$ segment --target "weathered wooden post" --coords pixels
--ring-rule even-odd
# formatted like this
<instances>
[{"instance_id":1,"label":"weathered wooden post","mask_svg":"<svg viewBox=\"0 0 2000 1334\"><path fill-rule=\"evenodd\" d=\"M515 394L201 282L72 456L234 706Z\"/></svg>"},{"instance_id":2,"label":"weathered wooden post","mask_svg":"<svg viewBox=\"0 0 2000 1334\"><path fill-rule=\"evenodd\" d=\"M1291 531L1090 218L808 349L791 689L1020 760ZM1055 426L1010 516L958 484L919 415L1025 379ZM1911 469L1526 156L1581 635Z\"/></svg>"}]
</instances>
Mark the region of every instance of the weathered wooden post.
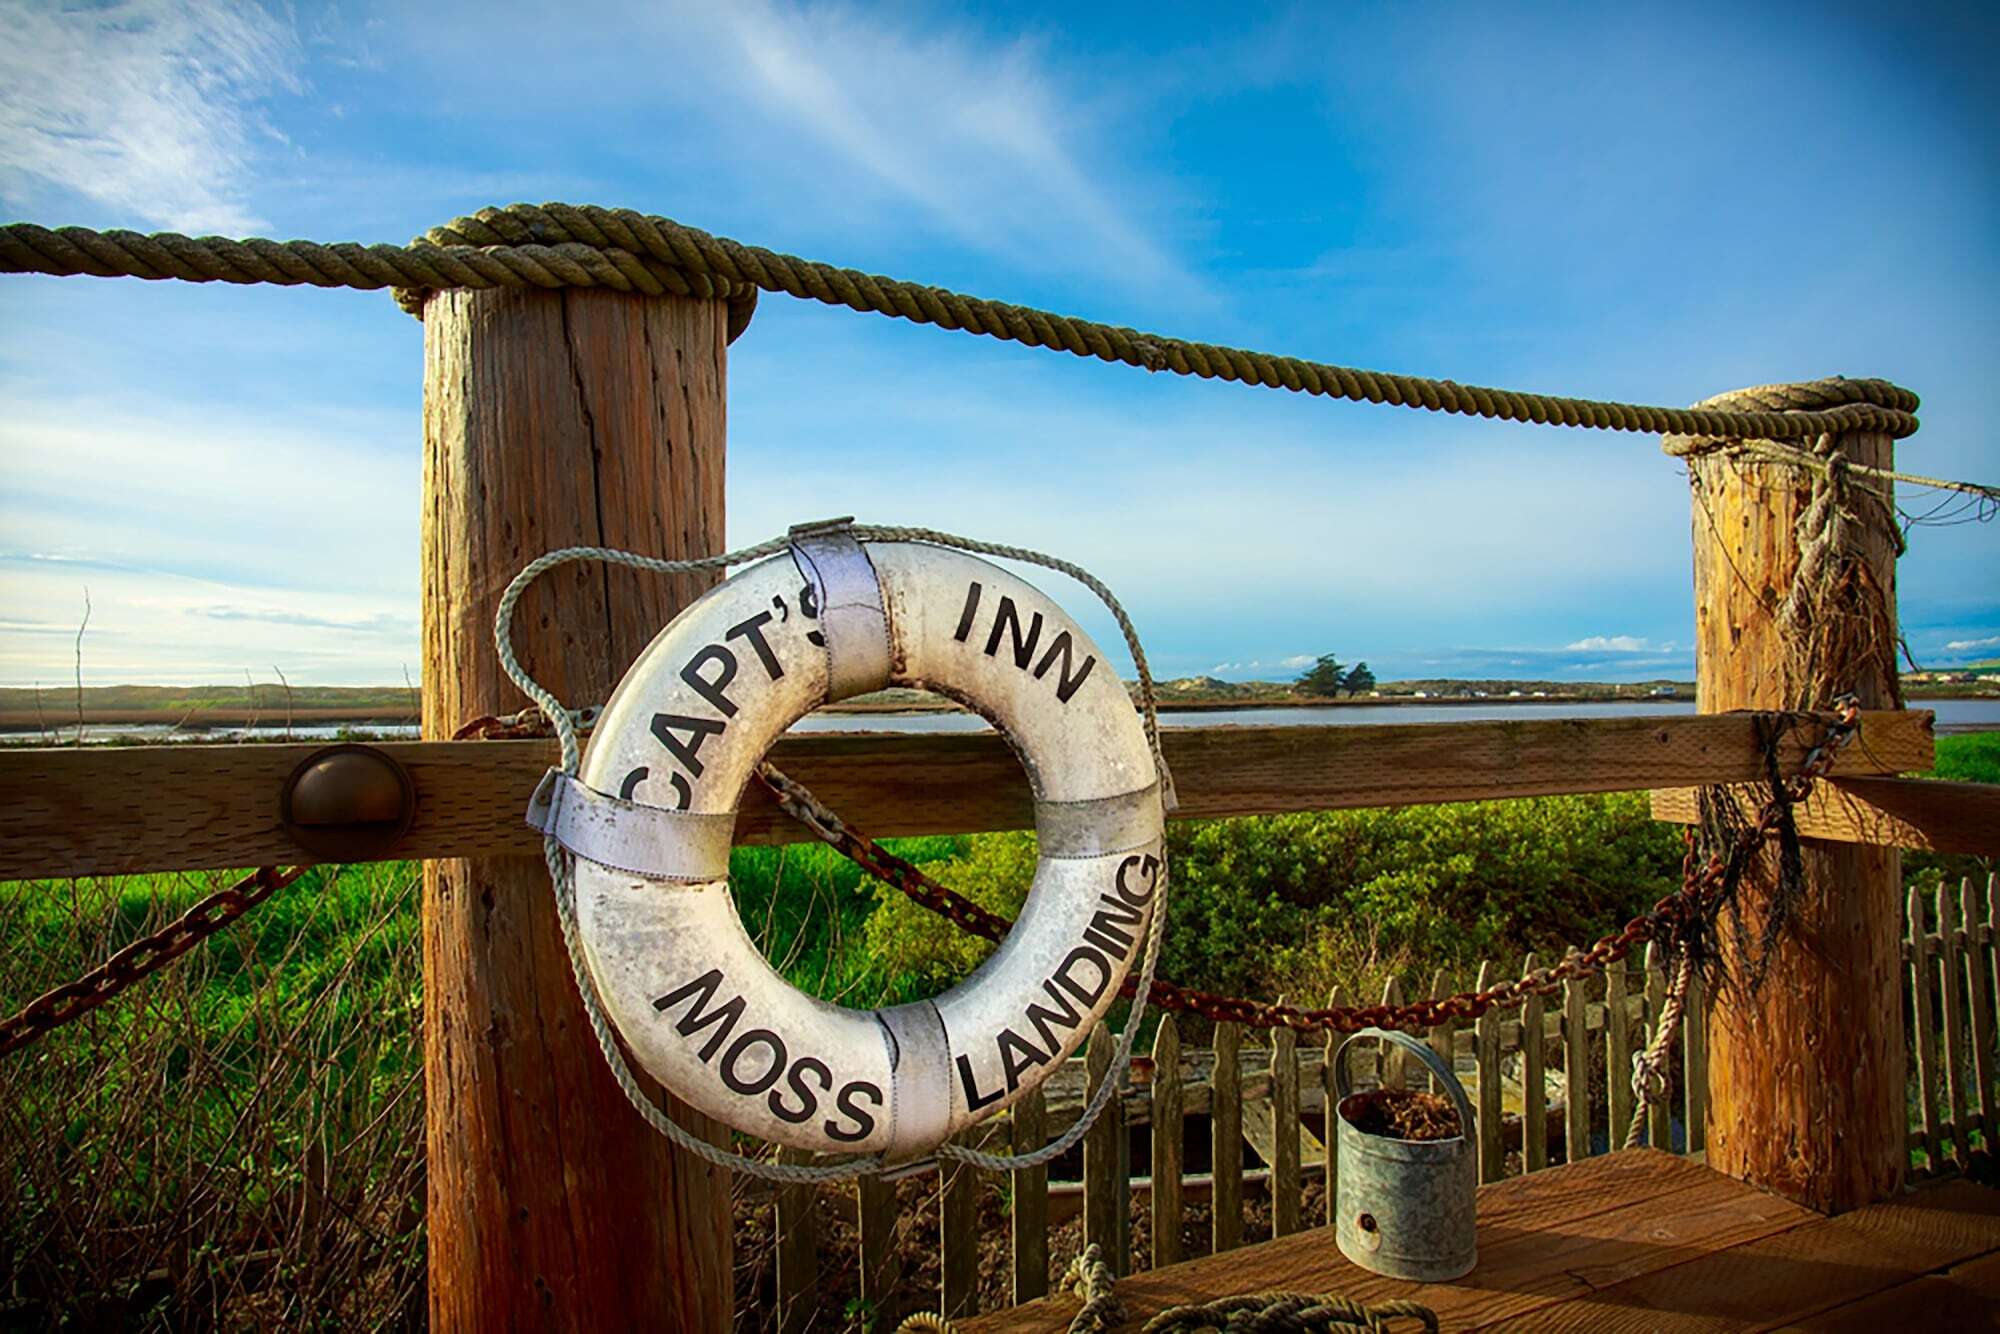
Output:
<instances>
[{"instance_id":1,"label":"weathered wooden post","mask_svg":"<svg viewBox=\"0 0 2000 1334\"><path fill-rule=\"evenodd\" d=\"M1719 1170L1829 1213L1855 1208L1898 1190L1907 1163L1906 1044L1902 1022L1899 954L1900 854L1895 849L1805 840L1805 890L1754 994L1739 985L1710 1000L1708 1162ZM1687 455L1692 493L1698 709L1705 713L1742 709L1826 708L1839 691L1853 691L1864 708L1900 708L1896 663L1895 565L1898 545L1893 509L1879 497L1889 482L1855 475L1830 484L1827 473L1744 454L1738 442L1668 438L1668 452ZM1818 457L1891 468L1892 438L1853 431L1807 445ZM1775 885L1775 855L1767 855L1745 878L1739 894L1752 937L1762 928ZM1748 390L1701 405L1754 410L1804 404L1794 392ZM1729 957L1739 983L1749 961ZM1811 513L1817 478L1822 509Z\"/></svg>"},{"instance_id":2,"label":"weathered wooden post","mask_svg":"<svg viewBox=\"0 0 2000 1334\"><path fill-rule=\"evenodd\" d=\"M727 1174L671 1147L631 1111L596 1050L575 990L540 856L450 859L427 864L423 899L431 1327L435 1329L727 1329L732 1309ZM717 301L582 291L441 291L426 305L423 562L423 734L445 739L466 719L524 707L495 655L492 617L502 590L525 562L553 548L598 544L678 557L723 550L727 305ZM513 624L521 662L571 706L602 702L630 662L666 621L712 582L577 563L549 574L522 600ZM714 1135L705 1120L674 1103L678 1120Z\"/></svg>"}]
</instances>

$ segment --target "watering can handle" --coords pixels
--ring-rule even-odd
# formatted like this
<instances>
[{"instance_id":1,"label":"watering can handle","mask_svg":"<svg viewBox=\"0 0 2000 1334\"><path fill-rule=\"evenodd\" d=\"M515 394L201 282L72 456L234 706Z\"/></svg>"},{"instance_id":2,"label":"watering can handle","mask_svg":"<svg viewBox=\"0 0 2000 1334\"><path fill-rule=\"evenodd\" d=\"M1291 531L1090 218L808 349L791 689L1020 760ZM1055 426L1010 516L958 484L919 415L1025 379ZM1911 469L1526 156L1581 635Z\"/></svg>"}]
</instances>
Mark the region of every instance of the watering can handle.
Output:
<instances>
[{"instance_id":1,"label":"watering can handle","mask_svg":"<svg viewBox=\"0 0 2000 1334\"><path fill-rule=\"evenodd\" d=\"M1462 1085L1450 1067L1427 1045L1404 1033L1368 1027L1351 1035L1339 1046L1334 1058L1334 1071L1336 1104L1352 1093L1346 1058L1349 1047L1358 1039L1374 1037L1403 1047L1418 1057L1449 1093L1458 1111L1463 1136L1470 1138L1475 1124L1474 1111Z\"/></svg>"}]
</instances>

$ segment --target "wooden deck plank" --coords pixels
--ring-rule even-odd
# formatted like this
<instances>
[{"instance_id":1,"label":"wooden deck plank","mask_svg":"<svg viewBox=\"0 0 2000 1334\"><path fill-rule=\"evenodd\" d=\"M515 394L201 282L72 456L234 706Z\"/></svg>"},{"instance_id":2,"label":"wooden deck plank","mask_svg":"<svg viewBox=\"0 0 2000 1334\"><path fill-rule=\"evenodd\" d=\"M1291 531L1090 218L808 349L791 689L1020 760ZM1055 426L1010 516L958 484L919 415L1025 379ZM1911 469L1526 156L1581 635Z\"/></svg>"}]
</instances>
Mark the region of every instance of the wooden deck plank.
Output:
<instances>
[{"instance_id":1,"label":"wooden deck plank","mask_svg":"<svg viewBox=\"0 0 2000 1334\"><path fill-rule=\"evenodd\" d=\"M1996 1252L1890 1287L1860 1301L1811 1315L1806 1321L1783 1326L1783 1330L1810 1330L1818 1334L1880 1334L1884 1331L1903 1329L1942 1331L2000 1330L2000 1252Z\"/></svg>"},{"instance_id":2,"label":"wooden deck plank","mask_svg":"<svg viewBox=\"0 0 2000 1334\"><path fill-rule=\"evenodd\" d=\"M1687 1257L1689 1247L1725 1244L1799 1225L1815 1216L1798 1206L1751 1190L1685 1160L1647 1150L1596 1157L1573 1167L1510 1178L1480 1190L1481 1265L1456 1284L1418 1285L1366 1273L1342 1259L1324 1228L1222 1255L1206 1257L1120 1281L1118 1291L1135 1323L1172 1304L1261 1289L1331 1290L1368 1302L1409 1295L1434 1306L1453 1326L1500 1302L1509 1311L1533 1310L1587 1289L1566 1271L1579 1266L1610 1272ZM965 1330L1063 1330L1076 1310L1076 1298L1060 1295L965 1325ZM1666 1218L1681 1219L1690 1237L1662 1245L1656 1237Z\"/></svg>"},{"instance_id":3,"label":"wooden deck plank","mask_svg":"<svg viewBox=\"0 0 2000 1334\"><path fill-rule=\"evenodd\" d=\"M2000 1251L2000 1193L1959 1181L1833 1218L1818 1217L1778 1233L1612 1283L1590 1282L1590 1290L1527 1320L1504 1319L1475 1326L1492 1330L1659 1331L1711 1331L1763 1329L1799 1321L1818 1323L1819 1317L1928 1273ZM1585 1281L1604 1276L1583 1273Z\"/></svg>"},{"instance_id":4,"label":"wooden deck plank","mask_svg":"<svg viewBox=\"0 0 2000 1334\"><path fill-rule=\"evenodd\" d=\"M1420 1285L1382 1278L1347 1264L1323 1229L1121 1280L1117 1290L1136 1323L1171 1305L1264 1289L1333 1291L1367 1303L1408 1296L1434 1307L1445 1329L1716 1331L1800 1326L1813 1329L1996 1328L1988 1314L2000 1308L2000 1192L1958 1181L1831 1219L1677 1157L1640 1149L1506 1180L1480 1190L1480 1265L1457 1283ZM965 1330L1062 1330L1076 1309L1075 1297L1059 1296L969 1323Z\"/></svg>"}]
</instances>

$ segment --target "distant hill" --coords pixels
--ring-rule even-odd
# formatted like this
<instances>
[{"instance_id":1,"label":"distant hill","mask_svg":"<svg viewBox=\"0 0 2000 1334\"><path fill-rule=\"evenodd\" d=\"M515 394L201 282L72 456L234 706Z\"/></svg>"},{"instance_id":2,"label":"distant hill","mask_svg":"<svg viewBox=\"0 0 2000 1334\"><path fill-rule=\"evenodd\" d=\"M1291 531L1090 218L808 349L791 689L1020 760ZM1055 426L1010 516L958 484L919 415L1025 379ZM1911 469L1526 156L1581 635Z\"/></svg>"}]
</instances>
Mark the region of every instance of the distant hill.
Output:
<instances>
[{"instance_id":1,"label":"distant hill","mask_svg":"<svg viewBox=\"0 0 2000 1334\"><path fill-rule=\"evenodd\" d=\"M1458 679L1441 678L1405 680L1383 683L1379 688L1383 694L1412 695L1420 693L1444 698L1535 696L1594 699L1642 699L1671 694L1693 698L1694 682L1661 678L1638 682L1617 683L1502 679Z\"/></svg>"},{"instance_id":2,"label":"distant hill","mask_svg":"<svg viewBox=\"0 0 2000 1334\"><path fill-rule=\"evenodd\" d=\"M1662 679L1633 683L1610 683L1491 679L1416 679L1381 682L1358 699L1411 699L1419 697L1449 699L1490 698L1628 699L1632 700L1675 696L1693 698L1693 682ZM1290 682L1226 682L1212 676L1202 675L1157 682L1158 697L1165 704L1273 703L1299 701Z\"/></svg>"},{"instance_id":3,"label":"distant hill","mask_svg":"<svg viewBox=\"0 0 2000 1334\"><path fill-rule=\"evenodd\" d=\"M303 686L247 682L242 685L85 687L81 693L85 712L104 710L124 712L153 711L170 714L195 709L238 710L261 709L326 709L382 710L415 716L418 694L406 686L357 687ZM0 709L10 712L40 708L52 716L75 715L77 692L73 686L51 685L38 688L0 688Z\"/></svg>"},{"instance_id":4,"label":"distant hill","mask_svg":"<svg viewBox=\"0 0 2000 1334\"><path fill-rule=\"evenodd\" d=\"M1160 698L1210 701L1264 699L1289 694L1290 686L1267 682L1230 683L1212 676L1200 675L1192 677L1156 682Z\"/></svg>"},{"instance_id":5,"label":"distant hill","mask_svg":"<svg viewBox=\"0 0 2000 1334\"><path fill-rule=\"evenodd\" d=\"M87 722L169 723L184 720L213 724L243 720L402 723L415 721L420 711L418 693L406 686L286 686L280 682L249 682L239 685L85 687L81 706ZM1535 680L1426 678L1380 682L1373 691L1341 702L1487 699L1610 700L1693 699L1694 683L1664 679L1617 683ZM1267 707L1314 702L1294 694L1291 682L1228 682L1207 673L1157 682L1158 699L1165 708ZM53 684L39 688L0 687L0 727L29 728L75 722L79 702L75 688ZM1951 675L1976 674L1978 681L1936 682L1916 673L1905 679L1907 693L1914 699L1991 695L2000 679L2000 659L1951 669ZM918 711L954 708L950 701L926 692L899 688L878 692L833 706L837 712Z\"/></svg>"},{"instance_id":6,"label":"distant hill","mask_svg":"<svg viewBox=\"0 0 2000 1334\"><path fill-rule=\"evenodd\" d=\"M283 683L247 683L235 686L164 687L134 686L86 687L81 693L81 712L84 723L207 726L248 725L254 723L340 724L349 723L410 724L419 720L418 694L407 687L353 687L293 686L288 693ZM75 687L52 686L39 688L0 688L0 729L28 730L69 725L78 721L79 701Z\"/></svg>"}]
</instances>

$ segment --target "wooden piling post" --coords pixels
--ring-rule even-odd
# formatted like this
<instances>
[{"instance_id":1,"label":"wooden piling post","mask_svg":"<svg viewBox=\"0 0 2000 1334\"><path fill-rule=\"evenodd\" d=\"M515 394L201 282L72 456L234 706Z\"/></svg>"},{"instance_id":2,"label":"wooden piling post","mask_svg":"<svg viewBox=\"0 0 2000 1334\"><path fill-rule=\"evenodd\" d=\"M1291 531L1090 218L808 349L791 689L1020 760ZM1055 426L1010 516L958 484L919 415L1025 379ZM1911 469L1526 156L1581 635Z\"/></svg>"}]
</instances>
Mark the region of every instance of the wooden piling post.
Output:
<instances>
[{"instance_id":1,"label":"wooden piling post","mask_svg":"<svg viewBox=\"0 0 2000 1334\"><path fill-rule=\"evenodd\" d=\"M1822 1211L1841 1212L1884 1198L1899 1188L1906 1166L1905 1042L1899 984L1900 855L1895 849L1805 840L1805 891L1754 995L1741 985L1710 999L1708 1164ZM1702 712L1829 706L1796 671L1798 639L1781 625L1782 609L1802 564L1798 526L1811 501L1813 472L1790 463L1755 460L1733 449L1669 440L1669 452L1687 454L1692 489L1698 709ZM1891 485L1873 476L1851 475L1846 482L1844 545L1853 558L1847 595L1870 611L1820 642L1812 672L1827 694L1850 690L1870 710L1901 707L1896 680L1896 535L1893 509L1873 496ZM1739 895L1753 939L1771 901L1776 856L1767 856L1746 877ZM1894 442L1886 436L1852 431L1831 442L1850 464L1892 468ZM1741 981L1748 961L1731 959Z\"/></svg>"},{"instance_id":2,"label":"wooden piling post","mask_svg":"<svg viewBox=\"0 0 2000 1334\"><path fill-rule=\"evenodd\" d=\"M590 1034L560 938L548 874L538 855L442 860L426 865L423 904L431 1327L438 1329L727 1329L731 1319L729 1206L727 1173L670 1146L627 1106ZM494 647L493 612L503 589L524 563L556 547L599 544L676 557L722 551L726 306L718 301L507 289L438 292L425 308L425 453L423 530L423 736L443 739L472 717L511 713L528 703L502 672ZM513 637L522 663L572 707L600 703L653 634L713 581L578 564L550 573L520 602ZM713 1139L717 1128L675 1102L676 1119Z\"/></svg>"}]
</instances>

